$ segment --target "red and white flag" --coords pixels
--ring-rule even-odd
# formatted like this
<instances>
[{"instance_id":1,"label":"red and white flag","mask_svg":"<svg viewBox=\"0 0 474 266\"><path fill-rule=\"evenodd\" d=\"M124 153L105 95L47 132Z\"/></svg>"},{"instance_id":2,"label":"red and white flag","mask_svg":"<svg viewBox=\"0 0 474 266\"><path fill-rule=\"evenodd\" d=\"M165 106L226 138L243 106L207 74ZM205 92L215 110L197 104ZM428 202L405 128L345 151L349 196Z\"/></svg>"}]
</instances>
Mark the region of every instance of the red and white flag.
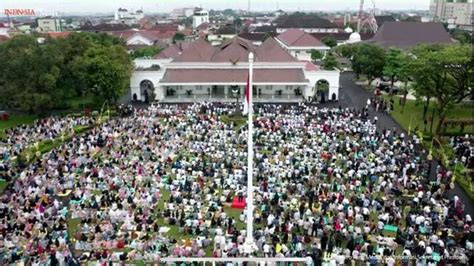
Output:
<instances>
[{"instance_id":1,"label":"red and white flag","mask_svg":"<svg viewBox=\"0 0 474 266\"><path fill-rule=\"evenodd\" d=\"M249 75L247 78L247 82L246 86L245 95L244 107L243 114L248 114L249 110L249 100L250 88L250 84Z\"/></svg>"}]
</instances>

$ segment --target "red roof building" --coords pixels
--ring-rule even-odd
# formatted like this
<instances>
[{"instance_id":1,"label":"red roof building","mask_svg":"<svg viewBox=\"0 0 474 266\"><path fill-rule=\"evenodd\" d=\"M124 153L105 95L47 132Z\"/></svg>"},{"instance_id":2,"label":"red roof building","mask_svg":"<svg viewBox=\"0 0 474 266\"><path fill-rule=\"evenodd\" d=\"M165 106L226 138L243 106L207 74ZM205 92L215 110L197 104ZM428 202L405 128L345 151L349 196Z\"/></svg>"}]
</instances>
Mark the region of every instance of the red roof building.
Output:
<instances>
[{"instance_id":1,"label":"red roof building","mask_svg":"<svg viewBox=\"0 0 474 266\"><path fill-rule=\"evenodd\" d=\"M255 45L250 41L239 37L235 37L218 46L213 46L202 38L190 43L185 42L171 45L153 59L139 59L135 60L136 69L131 78L132 99L145 100L150 82L154 85L153 90L158 100L168 102L189 102L200 100L235 101L235 97L243 97L249 74L249 54L253 53L253 83L256 101L296 102L301 101L306 97L311 97L315 94L318 81L324 79L330 83L329 94L334 94L337 100L339 85L339 71L323 71L310 62L296 60L274 37L268 36L261 45Z\"/></svg>"},{"instance_id":2,"label":"red roof building","mask_svg":"<svg viewBox=\"0 0 474 266\"><path fill-rule=\"evenodd\" d=\"M311 54L312 50L316 50L321 52L324 55L330 48L309 33L302 30L292 28L294 29L289 29L282 33L277 36L276 38L282 46L285 49L290 52L292 56L299 60L311 61Z\"/></svg>"}]
</instances>

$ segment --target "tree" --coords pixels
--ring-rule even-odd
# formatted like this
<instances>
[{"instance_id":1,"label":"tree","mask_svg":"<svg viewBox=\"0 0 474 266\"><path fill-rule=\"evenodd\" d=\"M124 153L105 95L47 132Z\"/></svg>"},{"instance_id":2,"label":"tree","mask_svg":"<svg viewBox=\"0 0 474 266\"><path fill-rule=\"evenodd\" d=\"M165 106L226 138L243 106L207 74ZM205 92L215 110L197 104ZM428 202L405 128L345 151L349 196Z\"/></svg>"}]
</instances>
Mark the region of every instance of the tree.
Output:
<instances>
[{"instance_id":1,"label":"tree","mask_svg":"<svg viewBox=\"0 0 474 266\"><path fill-rule=\"evenodd\" d=\"M383 75L383 68L385 64L385 51L381 48L375 45L364 43L354 45L352 52L352 56L351 61L352 63L352 67L358 78L362 74L366 75L370 86L374 79Z\"/></svg>"},{"instance_id":2,"label":"tree","mask_svg":"<svg viewBox=\"0 0 474 266\"><path fill-rule=\"evenodd\" d=\"M353 50L354 50L352 45L347 44L343 44L343 45L336 46L333 50L336 54L343 57L350 58L352 57Z\"/></svg>"},{"instance_id":3,"label":"tree","mask_svg":"<svg viewBox=\"0 0 474 266\"><path fill-rule=\"evenodd\" d=\"M436 128L436 135L442 134L443 125L446 118L446 114L457 104L472 94L472 89L469 84L472 84L474 73L473 69L474 65L473 52L471 48L467 45L436 46L430 45L422 45L415 48L413 51L415 58L411 64L412 75L416 85L415 88L420 95L430 95L436 99L436 108L439 115L439 122Z\"/></svg>"},{"instance_id":4,"label":"tree","mask_svg":"<svg viewBox=\"0 0 474 266\"><path fill-rule=\"evenodd\" d=\"M132 69L132 64L131 59L124 47L116 45L112 46L98 47L93 47L87 51L85 55L78 62L81 80L86 83L88 88L98 100L103 101L108 100L112 103L115 104L129 86L129 81Z\"/></svg>"},{"instance_id":5,"label":"tree","mask_svg":"<svg viewBox=\"0 0 474 266\"><path fill-rule=\"evenodd\" d=\"M334 37L330 36L326 36L322 38L321 41L322 42L326 45L332 48L337 46L337 41Z\"/></svg>"},{"instance_id":6,"label":"tree","mask_svg":"<svg viewBox=\"0 0 474 266\"><path fill-rule=\"evenodd\" d=\"M384 75L389 77L391 82L390 94L392 94L395 80L399 75L401 71L403 66L401 61L402 53L400 50L391 48L386 55L385 65L383 69L383 73Z\"/></svg>"},{"instance_id":7,"label":"tree","mask_svg":"<svg viewBox=\"0 0 474 266\"><path fill-rule=\"evenodd\" d=\"M312 49L311 52L311 59L314 61L319 60L323 58L323 54L318 50Z\"/></svg>"},{"instance_id":8,"label":"tree","mask_svg":"<svg viewBox=\"0 0 474 266\"><path fill-rule=\"evenodd\" d=\"M61 68L61 64L63 60L61 52L54 46L40 45L33 36L19 35L0 45L0 78L0 100L7 108L36 113L43 113L54 106L60 104L63 99L62 91L57 89L57 82L60 75Z\"/></svg>"},{"instance_id":9,"label":"tree","mask_svg":"<svg viewBox=\"0 0 474 266\"><path fill-rule=\"evenodd\" d=\"M414 57L409 66L413 78L415 82L414 85L414 89L415 95L418 101L424 99L422 120L427 121L427 113L431 98L433 97L431 91L433 84L431 83L430 74L436 70L434 65L421 65L427 62L423 55L429 53L434 52L438 52L443 48L439 45L421 45L414 48L412 52ZM427 123L425 121L425 126Z\"/></svg>"},{"instance_id":10,"label":"tree","mask_svg":"<svg viewBox=\"0 0 474 266\"><path fill-rule=\"evenodd\" d=\"M242 19L238 17L233 21L233 23L234 27L238 30L242 27L243 23Z\"/></svg>"},{"instance_id":11,"label":"tree","mask_svg":"<svg viewBox=\"0 0 474 266\"><path fill-rule=\"evenodd\" d=\"M185 40L185 35L183 33L179 32L177 32L173 37L173 43L176 43L177 41L181 41Z\"/></svg>"},{"instance_id":12,"label":"tree","mask_svg":"<svg viewBox=\"0 0 474 266\"><path fill-rule=\"evenodd\" d=\"M106 34L86 33L71 33L68 37L57 39L48 38L40 45L33 36L17 36L1 44L0 51L0 102L11 109L41 114L55 108L68 108L67 100L91 92L91 85L102 84L98 77L109 78L108 82L117 88L118 93L124 88L123 84L130 79L132 65L130 57L126 51L122 40ZM97 92L97 98L117 98L111 94L103 93L105 89ZM104 51L98 54L91 51Z\"/></svg>"},{"instance_id":13,"label":"tree","mask_svg":"<svg viewBox=\"0 0 474 266\"><path fill-rule=\"evenodd\" d=\"M323 60L323 68L326 70L335 70L339 65L335 57L332 53L328 53Z\"/></svg>"},{"instance_id":14,"label":"tree","mask_svg":"<svg viewBox=\"0 0 474 266\"><path fill-rule=\"evenodd\" d=\"M454 29L450 31L452 37L457 40L462 44L472 44L474 41L474 40L471 34L468 32L462 30L456 29Z\"/></svg>"},{"instance_id":15,"label":"tree","mask_svg":"<svg viewBox=\"0 0 474 266\"><path fill-rule=\"evenodd\" d=\"M411 75L410 65L411 63L412 57L404 53L403 52L399 58L401 66L401 67L398 72L397 75L398 80L404 83L403 94L402 113L403 113L409 91L408 83L410 79Z\"/></svg>"},{"instance_id":16,"label":"tree","mask_svg":"<svg viewBox=\"0 0 474 266\"><path fill-rule=\"evenodd\" d=\"M135 58L153 57L157 55L163 50L161 47L155 46L149 46L141 48L140 48L136 50L132 53L132 58L137 59Z\"/></svg>"}]
</instances>

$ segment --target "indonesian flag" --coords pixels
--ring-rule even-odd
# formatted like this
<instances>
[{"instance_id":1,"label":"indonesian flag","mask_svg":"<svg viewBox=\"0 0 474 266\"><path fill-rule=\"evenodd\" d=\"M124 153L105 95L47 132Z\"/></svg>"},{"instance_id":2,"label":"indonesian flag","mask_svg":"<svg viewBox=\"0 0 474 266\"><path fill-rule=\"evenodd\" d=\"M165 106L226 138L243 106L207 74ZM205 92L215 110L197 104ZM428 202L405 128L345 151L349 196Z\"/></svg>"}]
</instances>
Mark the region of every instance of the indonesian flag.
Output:
<instances>
[{"instance_id":1,"label":"indonesian flag","mask_svg":"<svg viewBox=\"0 0 474 266\"><path fill-rule=\"evenodd\" d=\"M247 81L245 95L244 107L243 114L248 114L249 110L249 100L250 88L250 84L249 75L247 78Z\"/></svg>"}]
</instances>

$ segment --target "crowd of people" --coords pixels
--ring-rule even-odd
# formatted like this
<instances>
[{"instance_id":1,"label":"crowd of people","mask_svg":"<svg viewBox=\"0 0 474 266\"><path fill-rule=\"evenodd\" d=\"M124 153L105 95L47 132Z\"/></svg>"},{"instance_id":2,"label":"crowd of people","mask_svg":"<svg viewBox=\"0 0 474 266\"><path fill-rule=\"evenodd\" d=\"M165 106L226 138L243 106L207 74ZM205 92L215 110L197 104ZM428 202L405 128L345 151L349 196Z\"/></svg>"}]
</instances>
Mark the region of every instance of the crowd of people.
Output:
<instances>
[{"instance_id":1,"label":"crowd of people","mask_svg":"<svg viewBox=\"0 0 474 266\"><path fill-rule=\"evenodd\" d=\"M21 170L0 198L0 265L22 260L32 265L62 265L93 261L156 261L164 257L232 257L255 256L278 257L312 257L316 265L324 263L341 264L360 262L393 265L398 261L405 265L416 262L420 265L430 265L454 263L473 263L474 229L470 215L464 212L464 204L457 196L449 197L449 182L451 173L440 168L437 173L431 173L416 136L408 136L394 129L378 128L368 112L369 105L364 109L323 108L313 105L256 105L254 127L255 152L254 165L255 190L254 197L254 226L255 248L249 249L244 245L247 210L232 209L231 203L236 196L247 197L247 126L222 122L235 111L235 104L197 103L186 105L155 104L146 109L129 109L128 116L110 119L72 139ZM26 137L33 141L44 138L55 138L35 124L29 132L44 132ZM2 154L8 157L15 142L7 142ZM57 132L67 129L71 124L56 127Z\"/></svg>"}]
</instances>

